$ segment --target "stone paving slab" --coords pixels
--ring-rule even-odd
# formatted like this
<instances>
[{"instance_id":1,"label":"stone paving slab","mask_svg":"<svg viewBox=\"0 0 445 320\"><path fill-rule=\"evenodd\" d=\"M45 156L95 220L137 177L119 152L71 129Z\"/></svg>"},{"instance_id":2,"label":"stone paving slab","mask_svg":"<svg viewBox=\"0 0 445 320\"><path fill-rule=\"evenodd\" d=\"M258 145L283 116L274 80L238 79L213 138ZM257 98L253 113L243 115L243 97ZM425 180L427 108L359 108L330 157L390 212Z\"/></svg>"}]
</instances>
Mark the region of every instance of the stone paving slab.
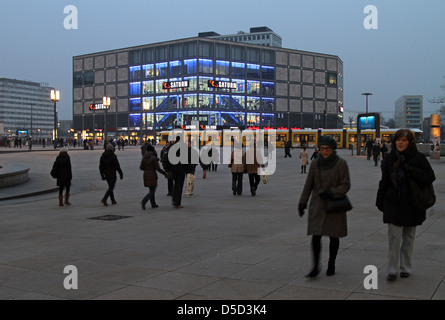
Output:
<instances>
[{"instance_id":1,"label":"stone paving slab","mask_svg":"<svg viewBox=\"0 0 445 320\"><path fill-rule=\"evenodd\" d=\"M435 186L437 201L424 224L418 228L411 277L390 283L385 282L387 236L386 227L374 205L381 170L363 156L351 156L350 150L339 150L339 154L347 160L351 174L352 189L349 194L355 208L348 214L349 235L341 240L335 276L327 277L324 272L327 265L328 239L322 239L322 257L323 271L317 279L309 280L305 277L311 266L310 237L306 235L307 217L299 218L296 207L307 175L300 174L299 149L292 150L292 158L284 158L284 150L278 150L276 172L266 185L261 184L255 197L249 194L247 176L244 176L243 196L233 196L231 190L231 176L227 165L220 165L217 172L207 172L207 179L202 179L202 169L197 168L194 197L183 199L184 209L173 208L167 195L167 181L160 176L156 197L160 208L143 211L139 202L148 190L144 188L139 164L141 157L139 147L130 147L123 151L116 151L124 173L124 180L118 180L115 190L118 205L103 207L99 201L106 190L106 183L101 180L98 170L101 149L89 151L78 149L69 152L73 167L72 206L58 207L57 193L53 192L0 202L0 299L85 299L204 300L323 300L327 299L354 300L430 299L441 300L445 298L445 256L444 221L445 159L431 160L437 179ZM8 152L0 155L0 163L14 163L30 166L30 175L38 175L40 183L31 182L22 186L23 193L55 186L55 181L48 176L58 151L38 150L30 152ZM62 272L67 265L75 265L78 271L78 290L65 290L63 283L67 275ZM363 283L366 276L363 272L365 265L375 265L378 270L378 289L366 290ZM123 215L131 218L112 221L90 219L105 215ZM0 199L10 192L0 189Z\"/></svg>"}]
</instances>

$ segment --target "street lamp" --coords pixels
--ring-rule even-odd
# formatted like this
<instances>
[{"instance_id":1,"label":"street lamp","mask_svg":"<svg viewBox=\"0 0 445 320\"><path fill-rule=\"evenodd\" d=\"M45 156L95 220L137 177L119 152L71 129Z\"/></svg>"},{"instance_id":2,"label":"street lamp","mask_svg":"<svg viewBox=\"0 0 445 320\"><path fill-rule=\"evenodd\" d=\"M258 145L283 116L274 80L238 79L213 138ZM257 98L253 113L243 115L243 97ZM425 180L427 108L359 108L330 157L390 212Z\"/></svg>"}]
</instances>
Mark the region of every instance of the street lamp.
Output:
<instances>
[{"instance_id":1,"label":"street lamp","mask_svg":"<svg viewBox=\"0 0 445 320\"><path fill-rule=\"evenodd\" d=\"M108 142L107 141L107 111L109 108L111 104L111 98L109 97L103 97L103 105L105 110L104 127L104 143Z\"/></svg>"},{"instance_id":2,"label":"street lamp","mask_svg":"<svg viewBox=\"0 0 445 320\"><path fill-rule=\"evenodd\" d=\"M54 131L53 135L54 143L54 149L56 149L57 145L57 127L58 121L57 116L57 112L56 105L58 100L59 102L60 98L60 91L55 90L51 90L51 100L54 101Z\"/></svg>"},{"instance_id":3,"label":"street lamp","mask_svg":"<svg viewBox=\"0 0 445 320\"><path fill-rule=\"evenodd\" d=\"M363 93L361 94L366 96L366 113L368 113L368 96L371 95L372 95L372 93L366 92L367 93Z\"/></svg>"}]
</instances>

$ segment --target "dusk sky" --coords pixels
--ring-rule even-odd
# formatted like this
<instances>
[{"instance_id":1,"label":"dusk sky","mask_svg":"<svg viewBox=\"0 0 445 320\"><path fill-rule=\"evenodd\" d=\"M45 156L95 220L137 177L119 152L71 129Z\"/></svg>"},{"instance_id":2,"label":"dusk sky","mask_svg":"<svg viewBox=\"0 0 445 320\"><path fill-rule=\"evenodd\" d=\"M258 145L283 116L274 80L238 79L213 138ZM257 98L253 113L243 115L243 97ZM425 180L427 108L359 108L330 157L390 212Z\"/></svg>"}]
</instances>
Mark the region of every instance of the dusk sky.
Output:
<instances>
[{"instance_id":1,"label":"dusk sky","mask_svg":"<svg viewBox=\"0 0 445 320\"><path fill-rule=\"evenodd\" d=\"M71 0L16 1L2 0L0 6L1 49L0 54L0 78L9 78L47 83L61 92L61 100L58 105L59 119L64 120L72 119L72 56L197 36L199 32L214 31L220 34L231 34L241 31L249 32L250 27L267 26L283 38L283 48L293 49L338 55L344 64L344 97L345 117L352 112L365 112L365 99L361 92L373 92L369 99L369 112L382 112L384 118L394 118L394 102L403 95L424 95L424 117L436 111L440 106L427 102L431 98L445 95L440 86L445 84L445 0L318 0L310 1L288 0L226 0L222 1L180 0L159 1L145 0L114 1L110 0L77 1ZM69 15L64 13L64 7L74 5L78 12L78 29L65 29L64 20ZM369 15L363 11L368 4L376 7L378 20L371 21L377 24L378 29L365 29L364 22Z\"/></svg>"}]
</instances>

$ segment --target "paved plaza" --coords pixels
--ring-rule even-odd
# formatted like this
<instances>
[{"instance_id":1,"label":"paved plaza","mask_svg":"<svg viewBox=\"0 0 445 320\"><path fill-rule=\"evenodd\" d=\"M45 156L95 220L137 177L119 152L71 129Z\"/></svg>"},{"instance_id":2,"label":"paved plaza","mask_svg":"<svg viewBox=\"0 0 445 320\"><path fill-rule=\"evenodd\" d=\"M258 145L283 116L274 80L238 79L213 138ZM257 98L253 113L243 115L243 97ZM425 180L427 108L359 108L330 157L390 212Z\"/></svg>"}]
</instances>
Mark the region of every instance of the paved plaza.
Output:
<instances>
[{"instance_id":1,"label":"paved plaza","mask_svg":"<svg viewBox=\"0 0 445 320\"><path fill-rule=\"evenodd\" d=\"M255 197L250 196L247 174L244 178L243 196L233 196L231 189L231 174L227 165L219 165L217 172L209 172L204 180L200 166L196 171L195 194L192 198L183 198L184 209L173 208L167 193L167 180L160 175L156 196L159 208L142 210L139 202L149 190L143 187L142 173L139 169L141 155L139 147L129 147L116 153L124 173L124 180L118 180L115 190L117 205L105 207L99 202L106 190L106 182L101 180L98 168L101 150L69 150L73 169L71 206L59 207L54 179L48 174L59 151L34 146L32 152L0 149L0 166L18 164L30 167L30 181L20 186L0 189L0 299L62 299L229 300L370 299L445 299L445 213L445 159L430 160L437 179L434 185L437 197L436 205L428 212L427 221L417 229L411 277L390 282L386 282L387 226L383 224L381 214L374 205L381 170L363 156L352 156L350 150L339 150L339 154L348 161L352 186L349 195L355 208L348 213L349 236L341 239L335 276L326 277L328 238L322 240L322 272L315 280L304 277L311 269L310 237L306 235L307 215L300 219L296 208L307 175L300 174L299 149L291 150L293 158L284 158L284 149L277 150L277 169L267 185L261 183ZM377 289L366 289L364 283L368 274L363 271L370 264L378 269ZM66 289L63 282L75 273L64 273L65 266L75 266L78 276L77 289ZM126 217L115 221L94 219L107 214ZM33 196L23 196L38 192Z\"/></svg>"}]
</instances>

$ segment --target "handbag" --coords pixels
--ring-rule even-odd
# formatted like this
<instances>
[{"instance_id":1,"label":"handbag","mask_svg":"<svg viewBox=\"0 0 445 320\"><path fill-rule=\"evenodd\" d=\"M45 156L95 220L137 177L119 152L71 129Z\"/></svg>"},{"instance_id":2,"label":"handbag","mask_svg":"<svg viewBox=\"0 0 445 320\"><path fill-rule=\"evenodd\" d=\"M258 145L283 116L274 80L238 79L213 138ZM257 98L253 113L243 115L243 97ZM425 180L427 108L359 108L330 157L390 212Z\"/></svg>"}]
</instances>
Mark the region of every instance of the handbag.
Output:
<instances>
[{"instance_id":1,"label":"handbag","mask_svg":"<svg viewBox=\"0 0 445 320\"><path fill-rule=\"evenodd\" d=\"M326 212L329 213L339 213L348 211L352 210L353 207L347 195L345 193L345 195L339 198L329 198L329 197L325 199L325 204ZM320 182L323 189L324 189L322 181L320 178ZM321 178L321 171L319 167L320 176Z\"/></svg>"},{"instance_id":2,"label":"handbag","mask_svg":"<svg viewBox=\"0 0 445 320\"><path fill-rule=\"evenodd\" d=\"M410 189L413 201L413 205L418 209L423 211L431 207L435 204L436 200L434 189L432 183L424 185L422 189L413 179L410 179L409 182Z\"/></svg>"},{"instance_id":3,"label":"handbag","mask_svg":"<svg viewBox=\"0 0 445 320\"><path fill-rule=\"evenodd\" d=\"M351 203L347 195L344 195L343 197L336 199L327 198L325 201L326 205L326 212L329 213L335 213L349 211L353 208Z\"/></svg>"},{"instance_id":4,"label":"handbag","mask_svg":"<svg viewBox=\"0 0 445 320\"><path fill-rule=\"evenodd\" d=\"M263 177L263 184L267 184L269 180L269 178L267 174L264 174Z\"/></svg>"}]
</instances>

